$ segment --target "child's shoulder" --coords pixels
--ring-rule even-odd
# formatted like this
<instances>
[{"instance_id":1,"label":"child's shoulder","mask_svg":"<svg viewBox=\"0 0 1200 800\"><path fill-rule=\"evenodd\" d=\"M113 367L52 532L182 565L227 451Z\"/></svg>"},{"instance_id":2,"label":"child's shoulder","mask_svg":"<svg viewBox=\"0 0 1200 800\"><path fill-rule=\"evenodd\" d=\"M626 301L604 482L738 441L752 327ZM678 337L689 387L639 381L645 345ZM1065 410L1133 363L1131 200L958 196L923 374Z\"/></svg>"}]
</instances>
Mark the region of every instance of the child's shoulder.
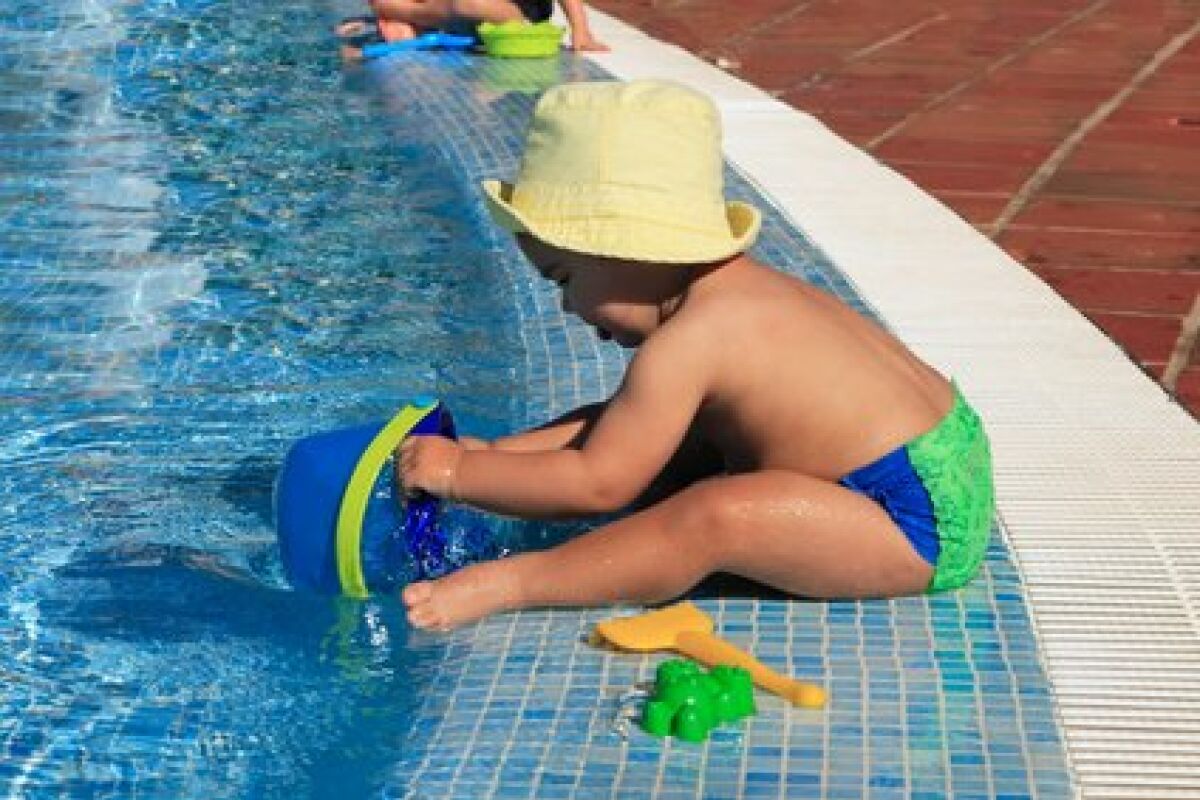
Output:
<instances>
[{"instance_id":1,"label":"child's shoulder","mask_svg":"<svg viewBox=\"0 0 1200 800\"><path fill-rule=\"evenodd\" d=\"M767 273L723 274L718 270L692 286L677 308L647 342L654 344L657 352L692 351L715 359L718 353L733 352L749 347L772 346L769 340L771 330L788 337L805 316L804 284L793 277Z\"/></svg>"},{"instance_id":2,"label":"child's shoulder","mask_svg":"<svg viewBox=\"0 0 1200 800\"><path fill-rule=\"evenodd\" d=\"M802 279L765 264L744 257L723 267L701 281L694 288L698 300L693 309L698 315L725 317L732 315L745 315L749 318L756 318L775 310L798 312L817 290Z\"/></svg>"}]
</instances>

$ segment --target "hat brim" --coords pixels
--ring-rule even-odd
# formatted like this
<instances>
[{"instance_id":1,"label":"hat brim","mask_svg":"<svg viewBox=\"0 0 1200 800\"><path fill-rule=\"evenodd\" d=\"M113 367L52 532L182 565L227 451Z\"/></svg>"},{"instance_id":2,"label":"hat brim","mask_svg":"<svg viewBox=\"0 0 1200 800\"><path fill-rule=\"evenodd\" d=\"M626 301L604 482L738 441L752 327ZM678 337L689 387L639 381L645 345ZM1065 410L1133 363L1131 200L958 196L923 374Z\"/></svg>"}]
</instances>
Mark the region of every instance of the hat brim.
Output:
<instances>
[{"instance_id":1,"label":"hat brim","mask_svg":"<svg viewBox=\"0 0 1200 800\"><path fill-rule=\"evenodd\" d=\"M511 204L513 184L488 179L482 183L489 210L496 224L514 233L526 233L548 244L568 250L605 257L674 264L708 263L731 257L748 249L756 239L761 226L761 213L754 206L738 201L729 201L724 205L730 229L728 235L677 229L641 219L594 214L583 218L566 218L550 222L534 221Z\"/></svg>"}]
</instances>

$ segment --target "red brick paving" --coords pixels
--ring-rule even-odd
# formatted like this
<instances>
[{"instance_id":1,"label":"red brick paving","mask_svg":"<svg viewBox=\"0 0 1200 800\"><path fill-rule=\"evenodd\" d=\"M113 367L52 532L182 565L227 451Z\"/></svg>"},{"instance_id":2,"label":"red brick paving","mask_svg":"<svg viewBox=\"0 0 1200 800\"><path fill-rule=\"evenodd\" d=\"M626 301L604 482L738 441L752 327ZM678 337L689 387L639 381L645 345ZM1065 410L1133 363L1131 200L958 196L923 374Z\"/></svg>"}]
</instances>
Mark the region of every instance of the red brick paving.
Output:
<instances>
[{"instance_id":1,"label":"red brick paving","mask_svg":"<svg viewBox=\"0 0 1200 800\"><path fill-rule=\"evenodd\" d=\"M742 0L595 0L594 5L655 36L685 47L810 114L918 183L992 238L1091 319L1149 373L1160 379L1183 321L1200 290L1200 0L919 0ZM1200 416L1200 353L1194 352L1174 391L1181 403Z\"/></svg>"}]
</instances>

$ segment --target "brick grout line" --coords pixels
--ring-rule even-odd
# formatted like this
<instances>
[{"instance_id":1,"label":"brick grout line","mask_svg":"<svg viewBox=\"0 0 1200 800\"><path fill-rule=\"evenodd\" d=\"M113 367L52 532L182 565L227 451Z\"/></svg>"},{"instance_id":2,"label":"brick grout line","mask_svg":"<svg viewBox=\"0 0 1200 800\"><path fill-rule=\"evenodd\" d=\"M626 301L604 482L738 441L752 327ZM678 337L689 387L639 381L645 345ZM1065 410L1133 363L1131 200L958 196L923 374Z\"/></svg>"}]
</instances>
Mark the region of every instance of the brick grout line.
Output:
<instances>
[{"instance_id":1,"label":"brick grout line","mask_svg":"<svg viewBox=\"0 0 1200 800\"><path fill-rule=\"evenodd\" d=\"M842 65L853 64L872 54L904 40L932 24L938 23L949 19L949 15L943 12L939 12L924 19L871 44L850 53L842 59ZM817 70L798 82L778 90L773 90L771 94L778 96L809 88L819 83L828 75L827 71Z\"/></svg>"},{"instance_id":2,"label":"brick grout line","mask_svg":"<svg viewBox=\"0 0 1200 800\"><path fill-rule=\"evenodd\" d=\"M1184 320L1184 314L1178 313L1124 309L1115 309L1098 306L1086 308L1086 312L1127 319L1168 320Z\"/></svg>"},{"instance_id":3,"label":"brick grout line","mask_svg":"<svg viewBox=\"0 0 1200 800\"><path fill-rule=\"evenodd\" d=\"M870 151L907 128L921 115L942 105L1014 61L1032 51L1067 28L1094 14L1102 8L1110 4L1111 0L1098 0L1095 3L1076 13L1042 33L1027 40L1014 50L989 64L979 73L959 83L934 97L893 125L864 144L863 148Z\"/></svg>"},{"instance_id":4,"label":"brick grout line","mask_svg":"<svg viewBox=\"0 0 1200 800\"><path fill-rule=\"evenodd\" d=\"M1191 310L1181 324L1180 334L1164 369L1162 384L1167 390L1172 392L1176 391L1179 377L1192 361L1192 356L1196 352L1198 339L1200 335L1200 292L1198 292L1193 303Z\"/></svg>"},{"instance_id":5,"label":"brick grout line","mask_svg":"<svg viewBox=\"0 0 1200 800\"><path fill-rule=\"evenodd\" d=\"M1005 230L1013 232L1046 232L1076 234L1102 234L1119 235L1123 237L1159 238L1185 236L1192 236L1190 233L1171 230L1149 230L1133 228L1115 228L1110 225L1105 225L1101 227L1088 227L1080 225L1050 225L1016 222L1010 224Z\"/></svg>"},{"instance_id":6,"label":"brick grout line","mask_svg":"<svg viewBox=\"0 0 1200 800\"><path fill-rule=\"evenodd\" d=\"M949 15L944 12L938 12L926 18L880 40L850 53L844 60L848 63L853 63L893 44L903 41L928 26L949 19Z\"/></svg>"},{"instance_id":7,"label":"brick grout line","mask_svg":"<svg viewBox=\"0 0 1200 800\"><path fill-rule=\"evenodd\" d=\"M1037 194L1075 150L1087 135L1106 119L1130 97L1143 83L1156 73L1161 66L1193 40L1200 31L1200 21L1196 21L1188 30L1179 34L1156 52L1119 91L1099 106L1078 125L1076 129L1061 142L1010 200L1006 207L992 224L983 228L993 239L1005 230L1016 216L1025 208L1031 198Z\"/></svg>"},{"instance_id":8,"label":"brick grout line","mask_svg":"<svg viewBox=\"0 0 1200 800\"><path fill-rule=\"evenodd\" d=\"M1126 196L1114 195L1103 195L1087 192L1056 191L1053 195L1054 199L1070 202L1083 202L1121 205L1130 203L1130 198ZM1138 204L1169 209L1179 209L1190 210L1196 207L1196 200L1139 197L1136 201ZM889 163L897 164L901 162L889 160ZM911 163L917 164L925 162L915 161ZM963 191L963 195L970 192Z\"/></svg>"},{"instance_id":9,"label":"brick grout line","mask_svg":"<svg viewBox=\"0 0 1200 800\"><path fill-rule=\"evenodd\" d=\"M816 4L816 0L807 0L796 5L791 8L768 17L750 26L739 33L725 40L718 48L723 47L727 48L731 51L737 51L747 44L753 42L759 33L768 30L801 14Z\"/></svg>"}]
</instances>

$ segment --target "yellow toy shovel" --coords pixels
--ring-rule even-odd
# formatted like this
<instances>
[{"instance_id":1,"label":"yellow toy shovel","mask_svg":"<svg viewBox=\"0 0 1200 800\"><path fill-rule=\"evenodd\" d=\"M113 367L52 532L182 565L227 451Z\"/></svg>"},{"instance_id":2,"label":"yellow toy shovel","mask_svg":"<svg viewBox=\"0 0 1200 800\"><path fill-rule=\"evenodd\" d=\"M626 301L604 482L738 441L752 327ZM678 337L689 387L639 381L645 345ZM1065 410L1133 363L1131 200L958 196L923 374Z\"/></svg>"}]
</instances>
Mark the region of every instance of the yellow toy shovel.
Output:
<instances>
[{"instance_id":1,"label":"yellow toy shovel","mask_svg":"<svg viewBox=\"0 0 1200 800\"><path fill-rule=\"evenodd\" d=\"M683 602L663 609L632 617L611 619L596 625L594 633L602 641L623 650L641 652L672 650L709 666L725 665L741 667L749 672L755 684L799 706L817 708L825 704L826 692L818 686L793 680L772 670L742 650L713 634L715 625L711 618L691 602Z\"/></svg>"}]
</instances>

